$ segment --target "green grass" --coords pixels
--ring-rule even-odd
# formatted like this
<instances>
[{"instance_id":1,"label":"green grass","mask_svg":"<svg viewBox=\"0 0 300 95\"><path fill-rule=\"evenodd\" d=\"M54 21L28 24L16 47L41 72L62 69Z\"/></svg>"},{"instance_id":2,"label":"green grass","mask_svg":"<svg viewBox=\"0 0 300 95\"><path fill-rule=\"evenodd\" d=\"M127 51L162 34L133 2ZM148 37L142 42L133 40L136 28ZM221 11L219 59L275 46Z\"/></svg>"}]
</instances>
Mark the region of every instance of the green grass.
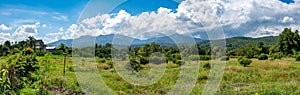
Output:
<instances>
[{"instance_id":1,"label":"green grass","mask_svg":"<svg viewBox=\"0 0 300 95\"><path fill-rule=\"evenodd\" d=\"M295 61L291 58L286 58L279 60L262 60L252 59L253 63L251 63L248 67L244 67L237 62L237 59L230 59L227 63L225 68L224 75L221 82L218 91L214 94L219 95L234 95L238 94L243 95L252 95L256 94L263 95L300 95L300 63ZM175 64L168 63L166 70L163 75L156 83L146 86L140 86L131 84L122 78L113 68L109 67L105 69L100 69L98 70L105 84L113 91L117 94L126 95L142 95L146 94L149 95L165 94L174 88L176 82L180 74L181 68ZM69 94L69 92L78 93L82 91L79 86L75 73L72 70L72 58L67 58L66 74L64 77L63 72L63 56L51 56L37 57L42 67L45 72L44 74L46 83L49 89L51 89L52 94ZM200 68L198 73L197 82L192 90L191 95L197 95L202 94L203 88L209 77L210 68L203 68L203 65L209 61L202 61L197 63ZM104 64L98 57L95 62L92 58L88 58L83 60L84 64L92 64L100 66L100 67L109 62L107 58ZM150 71L151 67L150 65L143 65L143 70L139 73L146 74ZM60 88L66 91L52 90L55 88ZM0 58L0 63L5 62L5 58ZM188 70L192 68L182 68Z\"/></svg>"}]
</instances>

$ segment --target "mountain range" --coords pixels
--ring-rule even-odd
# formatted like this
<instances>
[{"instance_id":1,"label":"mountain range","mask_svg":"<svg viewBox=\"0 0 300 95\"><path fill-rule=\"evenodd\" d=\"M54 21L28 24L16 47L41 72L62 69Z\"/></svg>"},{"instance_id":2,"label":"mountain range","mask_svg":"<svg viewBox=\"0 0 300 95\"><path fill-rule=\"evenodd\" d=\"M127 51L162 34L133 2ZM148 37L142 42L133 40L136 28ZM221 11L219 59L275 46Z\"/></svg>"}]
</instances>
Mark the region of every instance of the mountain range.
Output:
<instances>
[{"instance_id":1,"label":"mountain range","mask_svg":"<svg viewBox=\"0 0 300 95\"><path fill-rule=\"evenodd\" d=\"M49 43L48 42L47 46L55 46L57 47L62 43L69 47L75 47L90 46L96 43L99 44L104 45L107 43L122 45L129 45L130 43L130 46L141 46L147 43L151 43L154 42L164 46L164 45L167 46L171 45L173 46L177 44L190 43L198 43L204 41L204 40L199 38L195 38L188 36L179 34L175 34L168 36L155 37L143 40L137 39L122 35L116 34L110 34L108 35L101 35L96 37L92 36L83 36L79 38L75 39L59 40L55 42Z\"/></svg>"},{"instance_id":2,"label":"mountain range","mask_svg":"<svg viewBox=\"0 0 300 95\"><path fill-rule=\"evenodd\" d=\"M104 45L107 43L110 43L116 45L130 46L133 47L142 46L145 44L154 42L159 44L162 46L176 46L177 44L192 43L198 43L202 48L211 46L210 45L210 41L206 39L195 38L188 36L179 34L175 34L168 36L164 36L151 38L143 40L133 38L122 35L116 34L112 34L108 35L101 35L96 37L92 36L83 36L79 38L75 39L61 40L47 44L47 46L55 46L57 47L62 43L69 47L82 47L91 46L95 44L95 43L99 44ZM247 37L239 37L225 38L227 48L235 48L249 44L257 44L258 42L262 42L267 46L273 45L277 43L278 36L270 36L268 37L255 38ZM221 41L225 39L219 39L220 40L213 40L216 41Z\"/></svg>"}]
</instances>

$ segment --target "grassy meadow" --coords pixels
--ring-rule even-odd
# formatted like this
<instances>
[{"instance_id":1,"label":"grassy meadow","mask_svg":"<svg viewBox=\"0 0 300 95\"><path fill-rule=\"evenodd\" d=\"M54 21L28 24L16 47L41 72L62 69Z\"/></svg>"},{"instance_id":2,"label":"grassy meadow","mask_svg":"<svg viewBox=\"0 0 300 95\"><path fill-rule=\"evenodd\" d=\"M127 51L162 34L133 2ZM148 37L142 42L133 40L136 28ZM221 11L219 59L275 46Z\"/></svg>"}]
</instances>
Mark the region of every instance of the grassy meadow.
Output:
<instances>
[{"instance_id":1,"label":"grassy meadow","mask_svg":"<svg viewBox=\"0 0 300 95\"><path fill-rule=\"evenodd\" d=\"M300 62L296 62L294 58L284 58L280 60L262 60L252 59L251 58L252 62L249 66L245 67L238 63L237 59L233 58L227 61L223 77L218 90L215 94L218 95L285 95L300 95L300 84L299 86L300 78ZM164 75L160 78L158 82L148 86L141 86L133 85L127 82L120 76L118 74L112 66L112 63L110 59L104 59L96 58L96 61L90 61L93 59L84 59L83 64L92 64L97 65L99 73L107 86L111 88L116 94L125 95L150 95L165 94L169 92L174 86L179 75L181 69L191 69L189 68L181 68L176 64L169 62L165 71ZM42 67L41 71L44 78L44 82L45 88L49 90L51 94L87 94L90 92L83 91L78 84L73 64L72 58L70 57L67 58L66 72L65 76L63 73L63 61L64 57L62 56L47 55L42 57L37 57L39 63ZM203 88L205 84L208 79L210 68L209 61L200 61L193 64L198 64L200 68L198 75L197 82L191 93L193 95L198 95L202 93ZM138 73L147 74L152 67L148 64L146 65L142 65L143 69ZM1 57L0 62L3 63L6 61L6 57Z\"/></svg>"}]
</instances>

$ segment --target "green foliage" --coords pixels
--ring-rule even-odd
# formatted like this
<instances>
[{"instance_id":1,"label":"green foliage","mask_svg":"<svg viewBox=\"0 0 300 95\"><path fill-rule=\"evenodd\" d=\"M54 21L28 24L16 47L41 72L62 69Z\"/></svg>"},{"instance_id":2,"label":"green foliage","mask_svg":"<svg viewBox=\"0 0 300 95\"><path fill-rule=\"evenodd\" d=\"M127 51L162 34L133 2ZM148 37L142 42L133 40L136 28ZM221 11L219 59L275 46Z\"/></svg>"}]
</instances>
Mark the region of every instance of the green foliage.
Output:
<instances>
[{"instance_id":1,"label":"green foliage","mask_svg":"<svg viewBox=\"0 0 300 95\"><path fill-rule=\"evenodd\" d=\"M300 55L297 55L295 58L296 61L300 61Z\"/></svg>"},{"instance_id":2,"label":"green foliage","mask_svg":"<svg viewBox=\"0 0 300 95\"><path fill-rule=\"evenodd\" d=\"M139 56L140 64L143 64L144 65L149 63L149 61L147 57Z\"/></svg>"},{"instance_id":3,"label":"green foliage","mask_svg":"<svg viewBox=\"0 0 300 95\"><path fill-rule=\"evenodd\" d=\"M185 64L185 61L181 60L176 60L174 64L176 64L180 66Z\"/></svg>"},{"instance_id":4,"label":"green foliage","mask_svg":"<svg viewBox=\"0 0 300 95\"><path fill-rule=\"evenodd\" d=\"M64 52L61 50L56 50L51 54L56 55L63 55Z\"/></svg>"},{"instance_id":5,"label":"green foliage","mask_svg":"<svg viewBox=\"0 0 300 95\"><path fill-rule=\"evenodd\" d=\"M209 62L205 62L207 63L203 63L205 64L201 67L208 69L212 68L211 67L210 63Z\"/></svg>"},{"instance_id":6,"label":"green foliage","mask_svg":"<svg viewBox=\"0 0 300 95\"><path fill-rule=\"evenodd\" d=\"M138 61L136 61L136 57L131 57L130 60L129 64L129 68L127 68L133 71L139 72L142 68L142 67Z\"/></svg>"},{"instance_id":7,"label":"green foliage","mask_svg":"<svg viewBox=\"0 0 300 95\"><path fill-rule=\"evenodd\" d=\"M9 71L7 69L3 68L5 66L3 65L1 70L0 73L0 93L1 91L0 95L1 93L4 94L10 94L14 93L12 90L12 86L10 81L9 78Z\"/></svg>"},{"instance_id":8,"label":"green foliage","mask_svg":"<svg viewBox=\"0 0 300 95\"><path fill-rule=\"evenodd\" d=\"M212 56L206 55L201 55L200 54L199 59L205 61L213 59L210 57Z\"/></svg>"},{"instance_id":9,"label":"green foliage","mask_svg":"<svg viewBox=\"0 0 300 95\"><path fill-rule=\"evenodd\" d=\"M286 28L285 28L281 34L279 36L278 41L278 45L279 51L284 53L286 55L290 54L294 54L293 50L299 51L300 49L298 47L300 46L299 42L300 44L300 40L299 33L297 30L294 32L291 31L293 30Z\"/></svg>"},{"instance_id":10,"label":"green foliage","mask_svg":"<svg viewBox=\"0 0 300 95\"><path fill-rule=\"evenodd\" d=\"M30 55L34 53L34 50L31 48L28 48L24 49L22 54L25 55Z\"/></svg>"},{"instance_id":11,"label":"green foliage","mask_svg":"<svg viewBox=\"0 0 300 95\"><path fill-rule=\"evenodd\" d=\"M238 62L245 67L251 64L252 62L253 61L245 57L240 57L239 59L238 57Z\"/></svg>"},{"instance_id":12,"label":"green foliage","mask_svg":"<svg viewBox=\"0 0 300 95\"><path fill-rule=\"evenodd\" d=\"M38 50L40 51L37 51L35 52L36 56L45 56L46 52L42 51Z\"/></svg>"},{"instance_id":13,"label":"green foliage","mask_svg":"<svg viewBox=\"0 0 300 95\"><path fill-rule=\"evenodd\" d=\"M276 53L271 54L272 59L280 59L284 57L284 53L280 52L276 52Z\"/></svg>"},{"instance_id":14,"label":"green foliage","mask_svg":"<svg viewBox=\"0 0 300 95\"><path fill-rule=\"evenodd\" d=\"M11 52L12 55L17 54L22 52L18 49L18 48L14 48Z\"/></svg>"},{"instance_id":15,"label":"green foliage","mask_svg":"<svg viewBox=\"0 0 300 95\"><path fill-rule=\"evenodd\" d=\"M258 58L258 60L267 60L268 58L269 57L265 54L261 54Z\"/></svg>"},{"instance_id":16,"label":"green foliage","mask_svg":"<svg viewBox=\"0 0 300 95\"><path fill-rule=\"evenodd\" d=\"M223 56L219 59L222 61L227 61L231 59L227 56Z\"/></svg>"}]
</instances>

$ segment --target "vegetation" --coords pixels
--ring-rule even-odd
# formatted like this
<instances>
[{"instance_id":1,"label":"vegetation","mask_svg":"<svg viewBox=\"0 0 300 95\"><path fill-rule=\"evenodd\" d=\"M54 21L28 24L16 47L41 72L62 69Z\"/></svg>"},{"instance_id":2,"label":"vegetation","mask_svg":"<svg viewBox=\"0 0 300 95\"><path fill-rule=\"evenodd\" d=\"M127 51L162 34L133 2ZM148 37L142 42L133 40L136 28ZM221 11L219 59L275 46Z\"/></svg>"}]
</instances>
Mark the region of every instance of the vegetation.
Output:
<instances>
[{"instance_id":1,"label":"vegetation","mask_svg":"<svg viewBox=\"0 0 300 95\"><path fill-rule=\"evenodd\" d=\"M47 52L37 49L35 45L35 39L30 36L27 40L13 43L9 41L4 42L0 47L0 62L2 63L0 71L0 94L18 95L39 94L88 94L89 92L80 88L75 72L78 67L74 67L70 58L71 54L84 56L82 60L82 64L93 64L97 66L105 84L118 94L165 94L173 88L179 76L181 69L190 69L195 67L180 68L181 65L197 64L200 68L195 86L191 93L193 95L197 95L201 93L205 84L209 78L210 70L217 63L209 62L213 60L226 64L224 75L220 84L220 88L215 94L222 95L226 94L233 95L239 94L242 95L275 95L279 94L290 95L296 95L300 94L298 82L300 70L299 42L300 43L298 31L292 32L291 29L285 28L279 37L260 38L255 40L251 38L245 38L239 37L226 40L233 41L238 43L227 42L228 49L225 56L221 57L211 56L212 49L217 50L221 48L217 47L210 47L200 43L196 45L192 45L183 47L161 46L160 44L150 43L140 47L130 47L121 49L117 49L111 44L100 45L96 44L95 47L76 48L68 47L62 44L53 52ZM115 56L120 61L119 65L128 58L121 54L128 54L129 62L124 62L130 71L142 74L148 74L152 66L161 67L167 65L166 70L160 80L151 85L145 86L139 86L131 84L124 80L118 74L114 68L111 51L122 52ZM64 60L63 54L67 54L66 63L67 70L65 75L63 74ZM95 55L90 54L82 51L95 49ZM184 59L188 59L192 62L185 62ZM80 52L72 52L76 50L83 50ZM96 60L92 60L93 56L96 56ZM232 40L234 39L242 39L240 40Z\"/></svg>"},{"instance_id":2,"label":"vegetation","mask_svg":"<svg viewBox=\"0 0 300 95\"><path fill-rule=\"evenodd\" d=\"M240 57L238 60L239 63L245 67L251 64L253 62L251 60L245 57Z\"/></svg>"}]
</instances>

